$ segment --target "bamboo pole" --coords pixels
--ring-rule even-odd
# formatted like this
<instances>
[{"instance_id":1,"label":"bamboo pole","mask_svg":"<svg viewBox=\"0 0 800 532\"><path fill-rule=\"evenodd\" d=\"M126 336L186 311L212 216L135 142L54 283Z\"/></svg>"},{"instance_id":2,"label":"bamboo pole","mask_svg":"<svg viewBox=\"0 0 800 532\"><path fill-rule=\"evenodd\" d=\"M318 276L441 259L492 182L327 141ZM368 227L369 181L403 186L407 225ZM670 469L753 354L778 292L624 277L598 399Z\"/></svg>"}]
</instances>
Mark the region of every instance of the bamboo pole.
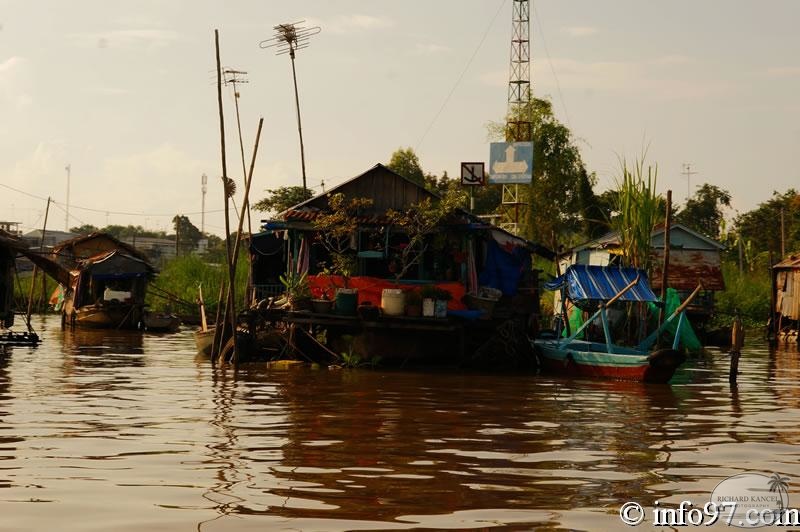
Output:
<instances>
[{"instance_id":1,"label":"bamboo pole","mask_svg":"<svg viewBox=\"0 0 800 532\"><path fill-rule=\"evenodd\" d=\"M226 237L226 249L228 272L228 289L233 292L235 285L235 273L232 268L229 207L229 179L227 173L227 164L225 142L225 134L222 89L222 75L219 40L219 31L215 28L215 44L217 75L217 96L219 113L221 157L224 200L224 214ZM221 352L226 339L226 326L230 326L230 333L234 340L234 356L238 358L238 349L235 341L236 327L235 309L231 304L232 298L228 297L227 302L227 307L225 311L226 319L223 324L216 323L214 345L211 350L213 355L214 347L218 349L217 354ZM218 305L223 305L221 297Z\"/></svg>"},{"instance_id":2,"label":"bamboo pole","mask_svg":"<svg viewBox=\"0 0 800 532\"><path fill-rule=\"evenodd\" d=\"M665 233L664 231L664 251L663 264L661 282L661 296L662 305L659 310L658 325L660 326L663 321L664 313L664 305L666 301L666 297L668 281L668 275L670 255L671 225L672 219L671 215L672 201L672 191L668 189L666 200Z\"/></svg>"},{"instance_id":3,"label":"bamboo pole","mask_svg":"<svg viewBox=\"0 0 800 532\"><path fill-rule=\"evenodd\" d=\"M245 218L248 210L248 200L254 167L257 155L258 149L263 123L263 118L260 118L253 152L248 176L246 176L246 182L241 212L239 216L236 237L234 244L232 259L231 257L232 270L235 271L237 266L239 247L241 240L241 235ZM235 291L232 286L228 293L229 306L233 308L234 304ZM234 354L233 363L238 362L238 350L234 348Z\"/></svg>"},{"instance_id":4,"label":"bamboo pole","mask_svg":"<svg viewBox=\"0 0 800 532\"><path fill-rule=\"evenodd\" d=\"M30 288L26 316L26 322L29 329L31 328L30 323L31 313L32 315L33 297L34 290L36 283L36 279L38 271L38 266L34 264L33 271L33 275ZM51 200L49 196L48 196L41 238L40 239L39 252L43 251L48 217L49 213L49 207Z\"/></svg>"},{"instance_id":5,"label":"bamboo pole","mask_svg":"<svg viewBox=\"0 0 800 532\"><path fill-rule=\"evenodd\" d=\"M731 350L731 363L729 373L729 383L732 385L736 385L737 381L739 360L745 337L742 322L737 311L732 327Z\"/></svg>"}]
</instances>

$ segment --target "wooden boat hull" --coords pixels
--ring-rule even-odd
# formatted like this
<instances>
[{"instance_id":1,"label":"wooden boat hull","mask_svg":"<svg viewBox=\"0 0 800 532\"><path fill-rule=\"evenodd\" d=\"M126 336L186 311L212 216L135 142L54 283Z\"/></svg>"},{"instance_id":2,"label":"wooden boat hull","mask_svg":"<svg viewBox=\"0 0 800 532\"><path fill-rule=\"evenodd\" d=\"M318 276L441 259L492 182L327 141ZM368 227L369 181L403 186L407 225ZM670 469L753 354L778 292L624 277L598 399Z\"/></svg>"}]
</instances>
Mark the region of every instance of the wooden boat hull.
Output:
<instances>
[{"instance_id":1,"label":"wooden boat hull","mask_svg":"<svg viewBox=\"0 0 800 532\"><path fill-rule=\"evenodd\" d=\"M141 310L138 306L124 305L104 306L96 305L89 305L75 309L73 316L73 324L78 327L85 328L114 329L135 329L139 328L139 322L141 314Z\"/></svg>"},{"instance_id":2,"label":"wooden boat hull","mask_svg":"<svg viewBox=\"0 0 800 532\"><path fill-rule=\"evenodd\" d=\"M685 355L672 349L663 349L652 352L645 352L631 348L613 346L614 353L607 353L605 344L580 341L574 341L567 345L560 345L557 340L534 340L534 346L544 370L572 377L587 378L597 378L655 383L667 383L672 377L677 368L685 361Z\"/></svg>"},{"instance_id":3,"label":"wooden boat hull","mask_svg":"<svg viewBox=\"0 0 800 532\"><path fill-rule=\"evenodd\" d=\"M215 331L216 330L212 327L204 331L198 329L194 332L194 336L198 355L210 358L212 349Z\"/></svg>"},{"instance_id":4,"label":"wooden boat hull","mask_svg":"<svg viewBox=\"0 0 800 532\"><path fill-rule=\"evenodd\" d=\"M170 314L148 314L150 313L144 315L143 322L145 330L151 332L173 332L177 331L180 325L180 320L177 316Z\"/></svg>"}]
</instances>

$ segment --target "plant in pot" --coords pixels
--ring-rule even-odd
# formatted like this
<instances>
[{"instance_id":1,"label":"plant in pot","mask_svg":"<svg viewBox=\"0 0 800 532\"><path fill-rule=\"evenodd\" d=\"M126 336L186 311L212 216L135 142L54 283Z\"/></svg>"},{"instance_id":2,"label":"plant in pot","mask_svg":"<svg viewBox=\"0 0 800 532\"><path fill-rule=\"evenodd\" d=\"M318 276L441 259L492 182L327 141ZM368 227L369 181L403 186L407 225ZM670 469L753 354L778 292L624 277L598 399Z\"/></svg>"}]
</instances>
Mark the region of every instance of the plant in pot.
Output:
<instances>
[{"instance_id":1,"label":"plant in pot","mask_svg":"<svg viewBox=\"0 0 800 532\"><path fill-rule=\"evenodd\" d=\"M328 210L318 215L313 223L316 233L316 239L328 252L331 257L331 272L340 275L343 280L344 287L337 290L335 295L336 301L336 313L346 315L355 315L357 306L357 289L349 289L349 280L355 272L357 267L357 260L351 243L358 230L358 218L359 211L372 205L372 199L358 198L346 199L342 192L328 196Z\"/></svg>"},{"instance_id":2,"label":"plant in pot","mask_svg":"<svg viewBox=\"0 0 800 532\"><path fill-rule=\"evenodd\" d=\"M389 209L386 214L392 227L405 234L408 240L397 247L391 269L394 275L397 288L383 290L382 301L386 299L388 304L384 305L384 312L388 314L387 307L392 309L392 313L402 314L404 306L403 299L405 293L399 289L400 280L405 276L412 267L420 263L430 243L430 236L438 232L444 221L454 213L463 204L464 198L463 192L455 189L449 189L441 199L435 202L429 196L402 212Z\"/></svg>"},{"instance_id":3,"label":"plant in pot","mask_svg":"<svg viewBox=\"0 0 800 532\"><path fill-rule=\"evenodd\" d=\"M278 278L284 287L291 310L310 310L311 306L311 294L306 271L301 274L293 272L288 272Z\"/></svg>"},{"instance_id":4,"label":"plant in pot","mask_svg":"<svg viewBox=\"0 0 800 532\"><path fill-rule=\"evenodd\" d=\"M422 314L422 297L419 291L413 289L405 292L405 315L411 317L420 317Z\"/></svg>"}]
</instances>

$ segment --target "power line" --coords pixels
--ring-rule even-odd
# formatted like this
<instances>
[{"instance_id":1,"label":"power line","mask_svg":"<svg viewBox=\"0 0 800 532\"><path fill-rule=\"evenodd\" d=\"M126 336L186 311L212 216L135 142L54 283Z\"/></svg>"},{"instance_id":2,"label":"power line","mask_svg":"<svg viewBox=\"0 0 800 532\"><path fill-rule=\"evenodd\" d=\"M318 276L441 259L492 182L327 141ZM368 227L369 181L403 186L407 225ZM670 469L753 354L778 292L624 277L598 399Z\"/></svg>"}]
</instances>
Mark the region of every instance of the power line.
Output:
<instances>
[{"instance_id":1,"label":"power line","mask_svg":"<svg viewBox=\"0 0 800 532\"><path fill-rule=\"evenodd\" d=\"M438 119L465 75L486 39L495 21L505 5L507 0L503 0L499 8L489 23L483 35L464 68L446 97L440 108L420 138L415 147L415 152L420 146Z\"/></svg>"},{"instance_id":2,"label":"power line","mask_svg":"<svg viewBox=\"0 0 800 532\"><path fill-rule=\"evenodd\" d=\"M548 62L555 81L557 90L565 115L568 128L571 130L571 124L565 101L563 95L558 77L555 70L551 59L542 27L541 21L534 2L533 7L534 17L539 28L539 33L541 36L543 45Z\"/></svg>"},{"instance_id":3,"label":"power line","mask_svg":"<svg viewBox=\"0 0 800 532\"><path fill-rule=\"evenodd\" d=\"M129 216L150 217L170 217L175 216L175 213L151 213L135 212L113 211L105 209L98 209L87 207L77 206L70 203L69 208L104 214L109 214ZM29 197L43 201L47 201L47 198L30 193L0 182L0 186ZM66 207L66 204L50 199L52 203L57 205ZM184 215L201 215L202 211L184 213ZM217 209L205 212L209 213L214 213L223 212L224 209ZM71 214L70 216L74 218Z\"/></svg>"}]
</instances>

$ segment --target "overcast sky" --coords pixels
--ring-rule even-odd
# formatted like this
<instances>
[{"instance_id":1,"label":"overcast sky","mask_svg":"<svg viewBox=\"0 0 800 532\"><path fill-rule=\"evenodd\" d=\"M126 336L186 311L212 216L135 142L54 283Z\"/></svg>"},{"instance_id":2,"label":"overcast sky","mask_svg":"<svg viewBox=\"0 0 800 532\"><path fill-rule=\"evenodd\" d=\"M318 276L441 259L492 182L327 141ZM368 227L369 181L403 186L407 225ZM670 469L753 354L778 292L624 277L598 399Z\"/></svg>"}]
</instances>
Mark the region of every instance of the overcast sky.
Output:
<instances>
[{"instance_id":1,"label":"overcast sky","mask_svg":"<svg viewBox=\"0 0 800 532\"><path fill-rule=\"evenodd\" d=\"M65 229L66 164L72 167L69 225L118 223L168 230L173 215L185 212L200 227L201 173L209 176L206 231L223 234L213 29L220 29L222 65L248 71L250 83L241 87L241 105L246 151L251 151L259 115L266 120L253 185L253 199L262 198L264 189L302 182L289 58L258 47L276 24L304 20L323 29L307 49L298 52L297 65L309 184L318 187L322 178L328 187L387 160L397 147L414 147L425 171L458 176L460 161L488 160L487 122L503 118L506 108L512 0L296 1L118 1L0 0L0 219L22 222L25 230L41 226L47 195L55 200L47 227ZM588 170L598 173L600 191L614 184L619 156L636 157L647 144L649 161L659 165L659 189L673 188L676 201L684 202L688 187L682 163L692 163L692 188L706 181L731 191L736 209L745 211L788 187L800 188L800 38L797 33L800 1L671 1L673 2L540 0L534 3L532 77L535 96L551 98L557 117L574 131ZM243 190L231 90L225 89L229 172Z\"/></svg>"}]
</instances>

